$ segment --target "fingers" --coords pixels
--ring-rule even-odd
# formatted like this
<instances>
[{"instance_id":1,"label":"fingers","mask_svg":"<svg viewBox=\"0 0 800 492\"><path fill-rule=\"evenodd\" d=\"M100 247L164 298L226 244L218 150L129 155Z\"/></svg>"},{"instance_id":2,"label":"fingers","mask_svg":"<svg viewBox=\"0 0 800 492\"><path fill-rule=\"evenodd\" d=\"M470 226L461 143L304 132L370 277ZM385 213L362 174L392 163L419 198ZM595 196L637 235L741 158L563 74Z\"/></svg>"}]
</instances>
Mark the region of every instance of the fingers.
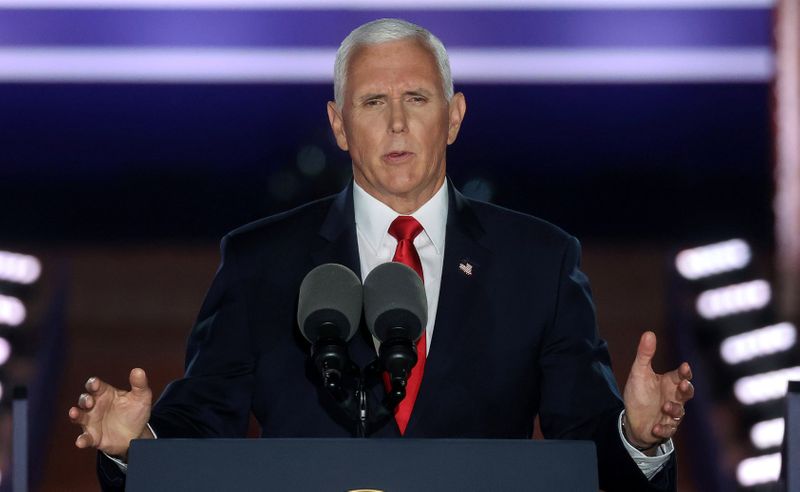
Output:
<instances>
[{"instance_id":1,"label":"fingers","mask_svg":"<svg viewBox=\"0 0 800 492\"><path fill-rule=\"evenodd\" d=\"M89 419L87 411L79 409L78 407L71 407L68 412L69 417L72 423L79 425L81 425L83 431L77 438L75 442L75 446L82 449L86 448L93 447L95 442L88 430L88 423Z\"/></svg>"},{"instance_id":2,"label":"fingers","mask_svg":"<svg viewBox=\"0 0 800 492\"><path fill-rule=\"evenodd\" d=\"M683 405L679 403L675 402L666 402L662 407L662 412L671 419L676 422L680 422L685 414L685 410Z\"/></svg>"},{"instance_id":3,"label":"fingers","mask_svg":"<svg viewBox=\"0 0 800 492\"><path fill-rule=\"evenodd\" d=\"M90 392L96 392L99 388L101 382L98 378L94 377L91 377L86 381L85 386L86 390Z\"/></svg>"},{"instance_id":4,"label":"fingers","mask_svg":"<svg viewBox=\"0 0 800 492\"><path fill-rule=\"evenodd\" d=\"M693 376L690 365L686 362L683 362L678 368L668 373L669 378L672 383L678 385L682 381L687 380L691 380Z\"/></svg>"},{"instance_id":5,"label":"fingers","mask_svg":"<svg viewBox=\"0 0 800 492\"><path fill-rule=\"evenodd\" d=\"M78 436L75 442L76 447L83 449L93 447L94 445L94 440L88 432L84 432Z\"/></svg>"},{"instance_id":6,"label":"fingers","mask_svg":"<svg viewBox=\"0 0 800 492\"><path fill-rule=\"evenodd\" d=\"M140 368L135 368L131 370L129 377L129 381L131 386L131 391L136 394L140 394L144 392L149 392L149 387L147 377L144 370Z\"/></svg>"},{"instance_id":7,"label":"fingers","mask_svg":"<svg viewBox=\"0 0 800 492\"><path fill-rule=\"evenodd\" d=\"M682 380L692 380L693 376L691 368L688 362L683 362L678 369L678 374Z\"/></svg>"},{"instance_id":8,"label":"fingers","mask_svg":"<svg viewBox=\"0 0 800 492\"><path fill-rule=\"evenodd\" d=\"M649 367L651 365L652 359L655 354L657 345L656 336L653 331L646 331L641 336L637 350L637 354L633 365L645 366Z\"/></svg>"},{"instance_id":9,"label":"fingers","mask_svg":"<svg viewBox=\"0 0 800 492\"><path fill-rule=\"evenodd\" d=\"M88 420L88 418L85 413L85 412L76 407L71 407L68 412L69 417L71 422L78 425L85 426Z\"/></svg>"},{"instance_id":10,"label":"fingers","mask_svg":"<svg viewBox=\"0 0 800 492\"><path fill-rule=\"evenodd\" d=\"M90 377L85 384L85 388L89 394L98 397L104 394L111 386L107 383L96 377Z\"/></svg>"},{"instance_id":11,"label":"fingers","mask_svg":"<svg viewBox=\"0 0 800 492\"><path fill-rule=\"evenodd\" d=\"M79 396L77 405L70 408L68 412L68 415L72 423L83 426L82 427L85 432L89 422L89 416L88 412L95 406L95 400L89 393L84 393Z\"/></svg>"},{"instance_id":12,"label":"fingers","mask_svg":"<svg viewBox=\"0 0 800 492\"><path fill-rule=\"evenodd\" d=\"M695 391L693 384L689 380L685 380L678 384L676 394L676 398L679 402L684 403L688 401L693 398Z\"/></svg>"},{"instance_id":13,"label":"fingers","mask_svg":"<svg viewBox=\"0 0 800 492\"><path fill-rule=\"evenodd\" d=\"M674 436L677 430L677 424L656 424L651 431L654 436L661 439L663 441L670 439Z\"/></svg>"},{"instance_id":14,"label":"fingers","mask_svg":"<svg viewBox=\"0 0 800 492\"><path fill-rule=\"evenodd\" d=\"M660 423L653 426L651 434L655 437L665 441L672 438L676 434L677 430L685 415L685 409L682 403L674 402L666 402L662 407L662 412L664 415Z\"/></svg>"},{"instance_id":15,"label":"fingers","mask_svg":"<svg viewBox=\"0 0 800 492\"><path fill-rule=\"evenodd\" d=\"M94 405L94 399L89 393L84 393L79 396L78 403L78 407L85 410L90 410Z\"/></svg>"}]
</instances>

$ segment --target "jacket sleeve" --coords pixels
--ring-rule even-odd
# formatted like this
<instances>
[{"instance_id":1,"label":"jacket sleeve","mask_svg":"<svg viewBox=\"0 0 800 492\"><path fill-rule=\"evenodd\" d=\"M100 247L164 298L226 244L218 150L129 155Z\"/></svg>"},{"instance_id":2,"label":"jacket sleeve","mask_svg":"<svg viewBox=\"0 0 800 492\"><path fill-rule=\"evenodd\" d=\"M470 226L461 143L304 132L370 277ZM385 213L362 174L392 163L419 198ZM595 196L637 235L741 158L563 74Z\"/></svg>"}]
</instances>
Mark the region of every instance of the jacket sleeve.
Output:
<instances>
[{"instance_id":1,"label":"jacket sleeve","mask_svg":"<svg viewBox=\"0 0 800 492\"><path fill-rule=\"evenodd\" d=\"M205 299L188 341L184 376L168 385L153 408L149 423L159 438L245 437L248 428L254 376L255 357L252 348L245 295L245 280L240 271L230 237L222 240L222 261ZM116 464L101 453L97 453L97 472L102 491L124 491L125 475Z\"/></svg>"},{"instance_id":2,"label":"jacket sleeve","mask_svg":"<svg viewBox=\"0 0 800 492\"><path fill-rule=\"evenodd\" d=\"M233 242L227 236L222 243L222 262L203 304L188 341L184 377L169 384L153 408L150 423L159 438L245 437L248 427L252 396L255 361L246 299L247 281L239 267Z\"/></svg>"},{"instance_id":3,"label":"jacket sleeve","mask_svg":"<svg viewBox=\"0 0 800 492\"><path fill-rule=\"evenodd\" d=\"M665 467L650 482L644 476L623 445L617 427L618 416L624 407L612 370L606 342L599 337L594 306L587 277L580 269L580 245L575 238L569 237L563 250L557 290L558 294L551 321L545 334L540 358L541 380L541 404L539 412L542 431L545 438L574 439L588 439L596 443L600 487L608 492L637 490L650 491L675 491L675 460L673 455Z\"/></svg>"}]
</instances>

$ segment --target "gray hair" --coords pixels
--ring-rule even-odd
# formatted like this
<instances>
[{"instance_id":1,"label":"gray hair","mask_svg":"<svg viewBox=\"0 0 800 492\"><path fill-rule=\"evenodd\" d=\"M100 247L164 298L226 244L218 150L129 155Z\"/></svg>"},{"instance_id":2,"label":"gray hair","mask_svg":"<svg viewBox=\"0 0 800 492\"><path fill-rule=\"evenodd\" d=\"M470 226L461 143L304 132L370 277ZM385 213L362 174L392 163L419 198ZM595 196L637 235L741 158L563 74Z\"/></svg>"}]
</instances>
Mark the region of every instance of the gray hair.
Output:
<instances>
[{"instance_id":1,"label":"gray hair","mask_svg":"<svg viewBox=\"0 0 800 492\"><path fill-rule=\"evenodd\" d=\"M342 109L344 102L344 89L350 57L357 47L365 45L373 45L413 38L418 40L431 51L435 58L442 81L444 95L449 102L452 98L454 93L454 89L448 55L442 42L428 30L424 28L401 19L383 18L363 24L351 32L342 42L337 51L334 68L334 95L337 108Z\"/></svg>"}]
</instances>

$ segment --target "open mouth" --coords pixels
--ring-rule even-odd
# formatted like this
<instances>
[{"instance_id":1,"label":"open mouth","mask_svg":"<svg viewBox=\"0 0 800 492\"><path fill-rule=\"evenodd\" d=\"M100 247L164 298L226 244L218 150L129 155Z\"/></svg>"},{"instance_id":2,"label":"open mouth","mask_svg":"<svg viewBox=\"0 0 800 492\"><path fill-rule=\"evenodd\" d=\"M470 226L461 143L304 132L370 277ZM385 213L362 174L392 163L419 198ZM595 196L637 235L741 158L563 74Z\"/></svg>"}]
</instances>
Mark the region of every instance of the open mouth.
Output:
<instances>
[{"instance_id":1,"label":"open mouth","mask_svg":"<svg viewBox=\"0 0 800 492\"><path fill-rule=\"evenodd\" d=\"M383 156L384 160L390 163L400 163L405 161L411 158L414 154L410 152L404 151L395 151L387 153Z\"/></svg>"}]
</instances>

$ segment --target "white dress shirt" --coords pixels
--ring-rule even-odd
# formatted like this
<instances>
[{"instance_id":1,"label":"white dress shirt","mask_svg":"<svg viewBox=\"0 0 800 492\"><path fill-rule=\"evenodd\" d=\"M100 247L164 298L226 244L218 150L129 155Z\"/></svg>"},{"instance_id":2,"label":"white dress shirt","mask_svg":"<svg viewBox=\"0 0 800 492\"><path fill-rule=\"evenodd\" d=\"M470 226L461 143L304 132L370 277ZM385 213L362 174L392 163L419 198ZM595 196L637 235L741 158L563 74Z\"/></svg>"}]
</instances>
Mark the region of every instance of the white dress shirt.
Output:
<instances>
[{"instance_id":1,"label":"white dress shirt","mask_svg":"<svg viewBox=\"0 0 800 492\"><path fill-rule=\"evenodd\" d=\"M448 204L447 185L443 184L435 195L421 207L411 214L423 227L423 231L415 237L413 242L421 260L428 307L428 317L425 329L426 341L426 354L430 352L442 276ZM397 212L370 195L354 182L353 187L354 210L358 244L362 282L373 269L380 264L392 261L398 242L388 231L391 224L398 216Z\"/></svg>"}]
</instances>

